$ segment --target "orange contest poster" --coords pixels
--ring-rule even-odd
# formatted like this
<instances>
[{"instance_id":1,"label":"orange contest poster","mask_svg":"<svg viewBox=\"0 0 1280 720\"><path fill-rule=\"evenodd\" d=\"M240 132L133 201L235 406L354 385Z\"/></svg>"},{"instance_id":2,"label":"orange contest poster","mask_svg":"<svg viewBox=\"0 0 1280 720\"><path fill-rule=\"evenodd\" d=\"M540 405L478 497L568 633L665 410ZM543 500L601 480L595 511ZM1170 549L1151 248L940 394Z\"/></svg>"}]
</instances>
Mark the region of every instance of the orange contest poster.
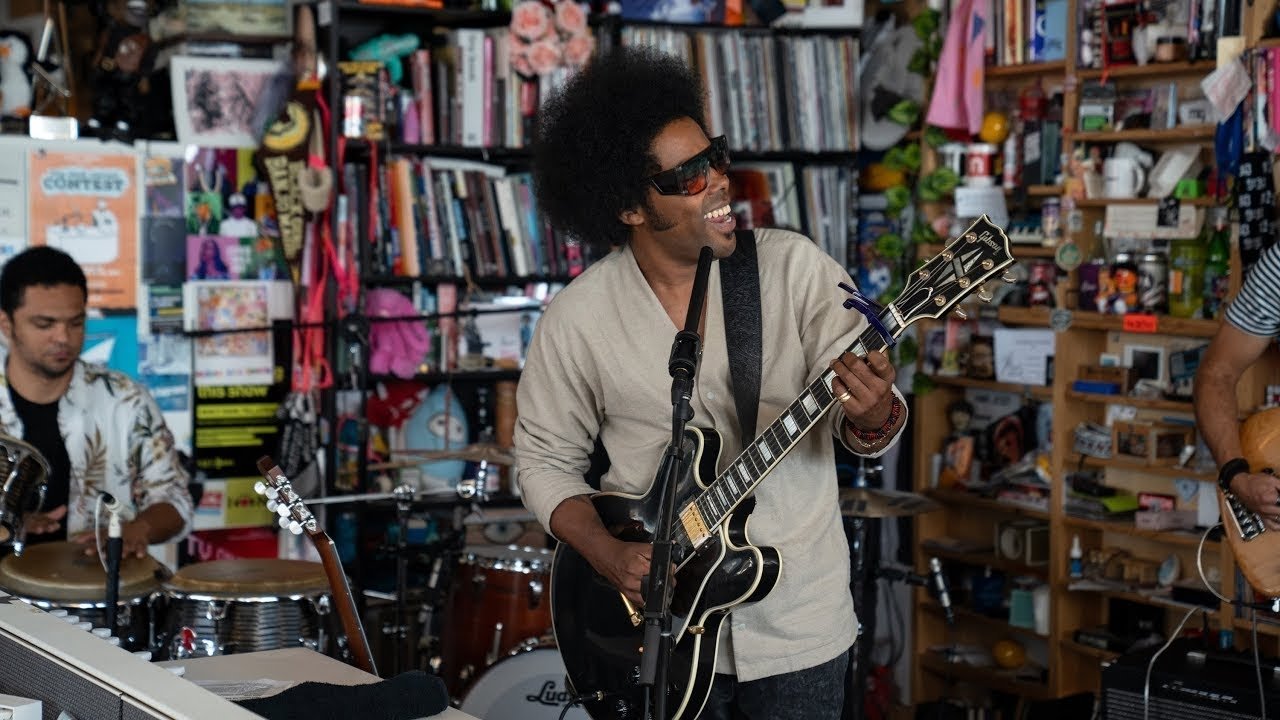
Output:
<instances>
[{"instance_id":1,"label":"orange contest poster","mask_svg":"<svg viewBox=\"0 0 1280 720\"><path fill-rule=\"evenodd\" d=\"M87 277L89 290L88 307L95 309L130 309L136 307L137 275L137 220L136 155L32 151L29 158L30 188L29 234L32 245L46 244L67 251L82 267Z\"/></svg>"}]
</instances>

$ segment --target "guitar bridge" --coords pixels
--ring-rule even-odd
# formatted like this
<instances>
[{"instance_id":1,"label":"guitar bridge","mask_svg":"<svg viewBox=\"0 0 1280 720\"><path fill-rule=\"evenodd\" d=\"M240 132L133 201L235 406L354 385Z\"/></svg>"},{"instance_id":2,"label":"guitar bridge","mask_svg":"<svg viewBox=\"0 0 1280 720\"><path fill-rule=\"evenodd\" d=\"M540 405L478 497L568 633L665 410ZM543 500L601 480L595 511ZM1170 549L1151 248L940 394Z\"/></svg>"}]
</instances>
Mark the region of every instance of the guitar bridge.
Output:
<instances>
[{"instance_id":1,"label":"guitar bridge","mask_svg":"<svg viewBox=\"0 0 1280 720\"><path fill-rule=\"evenodd\" d=\"M1241 537L1245 541L1253 540L1265 532L1266 528L1260 516L1248 510L1233 492L1225 491L1224 495Z\"/></svg>"},{"instance_id":2,"label":"guitar bridge","mask_svg":"<svg viewBox=\"0 0 1280 720\"><path fill-rule=\"evenodd\" d=\"M703 544L710 536L710 532L698 508L696 503L690 503L680 512L680 521L693 547L696 548Z\"/></svg>"}]
</instances>

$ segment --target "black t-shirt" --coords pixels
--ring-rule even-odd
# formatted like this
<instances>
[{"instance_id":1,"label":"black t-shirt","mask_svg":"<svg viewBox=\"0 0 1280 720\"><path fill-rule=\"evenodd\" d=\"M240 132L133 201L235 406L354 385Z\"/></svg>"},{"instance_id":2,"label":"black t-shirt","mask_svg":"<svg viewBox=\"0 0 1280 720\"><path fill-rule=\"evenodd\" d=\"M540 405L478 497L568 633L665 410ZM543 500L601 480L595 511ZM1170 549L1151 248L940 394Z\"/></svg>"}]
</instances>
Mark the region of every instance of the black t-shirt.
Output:
<instances>
[{"instance_id":1,"label":"black t-shirt","mask_svg":"<svg viewBox=\"0 0 1280 720\"><path fill-rule=\"evenodd\" d=\"M58 402L44 404L34 403L24 398L9 385L9 392L17 415L24 427L23 440L35 447L49 463L51 472L47 480L46 496L40 511L45 512L69 503L69 488L70 460L58 424ZM66 521L65 517L59 530L49 533L27 536L27 544L67 539Z\"/></svg>"}]
</instances>

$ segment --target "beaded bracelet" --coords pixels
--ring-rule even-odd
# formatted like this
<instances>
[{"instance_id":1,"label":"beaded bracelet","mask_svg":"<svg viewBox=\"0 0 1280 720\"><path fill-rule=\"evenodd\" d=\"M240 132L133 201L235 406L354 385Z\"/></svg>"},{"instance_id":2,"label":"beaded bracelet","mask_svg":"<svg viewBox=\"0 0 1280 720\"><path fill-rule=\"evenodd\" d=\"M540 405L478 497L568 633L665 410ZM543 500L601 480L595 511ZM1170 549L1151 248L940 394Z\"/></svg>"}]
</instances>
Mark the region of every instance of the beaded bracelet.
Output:
<instances>
[{"instance_id":1,"label":"beaded bracelet","mask_svg":"<svg viewBox=\"0 0 1280 720\"><path fill-rule=\"evenodd\" d=\"M900 418L902 411L902 404L899 398L894 395L889 416L881 426L874 430L862 430L846 418L846 425L857 440L865 446L870 446L884 439Z\"/></svg>"}]
</instances>

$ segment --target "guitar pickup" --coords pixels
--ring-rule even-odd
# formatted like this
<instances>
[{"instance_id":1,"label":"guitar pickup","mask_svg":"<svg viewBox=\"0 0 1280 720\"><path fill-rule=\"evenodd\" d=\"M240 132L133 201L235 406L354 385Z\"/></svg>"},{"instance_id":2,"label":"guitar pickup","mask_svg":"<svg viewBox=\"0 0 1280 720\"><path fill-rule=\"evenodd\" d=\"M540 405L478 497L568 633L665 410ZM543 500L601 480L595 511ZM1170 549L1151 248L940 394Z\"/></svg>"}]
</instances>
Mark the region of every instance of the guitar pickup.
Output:
<instances>
[{"instance_id":1,"label":"guitar pickup","mask_svg":"<svg viewBox=\"0 0 1280 720\"><path fill-rule=\"evenodd\" d=\"M690 503L680 512L680 521L694 548L700 547L709 537L710 532L698 508L696 503Z\"/></svg>"}]
</instances>

